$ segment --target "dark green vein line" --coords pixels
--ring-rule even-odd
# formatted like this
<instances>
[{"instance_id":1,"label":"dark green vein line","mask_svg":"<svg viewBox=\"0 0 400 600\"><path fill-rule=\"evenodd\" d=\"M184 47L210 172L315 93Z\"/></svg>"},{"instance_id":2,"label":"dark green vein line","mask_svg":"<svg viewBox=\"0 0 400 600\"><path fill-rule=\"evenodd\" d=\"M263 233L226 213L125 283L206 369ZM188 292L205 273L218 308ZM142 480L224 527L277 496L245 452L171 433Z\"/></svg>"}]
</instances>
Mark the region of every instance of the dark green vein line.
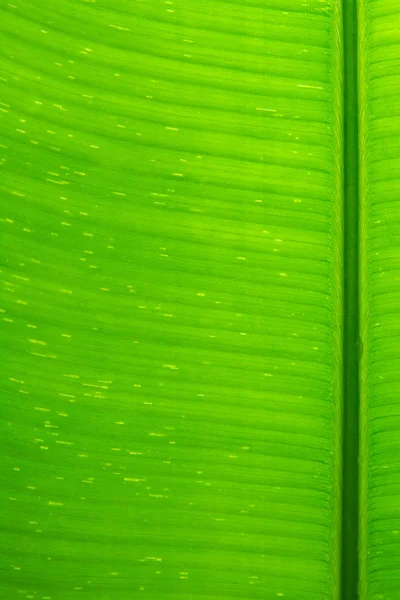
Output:
<instances>
[{"instance_id":1,"label":"dark green vein line","mask_svg":"<svg viewBox=\"0 0 400 600\"><path fill-rule=\"evenodd\" d=\"M341 600L356 600L358 596L358 470L359 436L358 426L359 420L359 382L358 367L361 350L359 342L358 239L358 213L359 205L358 182L358 99L357 88L358 84L357 69L357 0L343 0L343 44L344 66L344 309L343 362L343 426L342 537Z\"/></svg>"}]
</instances>

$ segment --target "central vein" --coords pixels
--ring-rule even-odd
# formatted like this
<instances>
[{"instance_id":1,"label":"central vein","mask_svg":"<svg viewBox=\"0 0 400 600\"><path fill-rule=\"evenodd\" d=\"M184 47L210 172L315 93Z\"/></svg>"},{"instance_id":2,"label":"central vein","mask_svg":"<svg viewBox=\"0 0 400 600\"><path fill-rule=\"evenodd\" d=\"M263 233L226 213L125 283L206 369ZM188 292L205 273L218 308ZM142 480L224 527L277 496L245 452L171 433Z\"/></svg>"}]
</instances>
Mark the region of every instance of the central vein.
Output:
<instances>
[{"instance_id":1,"label":"central vein","mask_svg":"<svg viewBox=\"0 0 400 600\"><path fill-rule=\"evenodd\" d=\"M358 367L361 350L359 343L358 270L358 130L357 65L357 0L343 0L343 44L344 66L344 315L343 356L343 453L342 540L341 600L356 600L358 596L358 502L359 390Z\"/></svg>"}]
</instances>

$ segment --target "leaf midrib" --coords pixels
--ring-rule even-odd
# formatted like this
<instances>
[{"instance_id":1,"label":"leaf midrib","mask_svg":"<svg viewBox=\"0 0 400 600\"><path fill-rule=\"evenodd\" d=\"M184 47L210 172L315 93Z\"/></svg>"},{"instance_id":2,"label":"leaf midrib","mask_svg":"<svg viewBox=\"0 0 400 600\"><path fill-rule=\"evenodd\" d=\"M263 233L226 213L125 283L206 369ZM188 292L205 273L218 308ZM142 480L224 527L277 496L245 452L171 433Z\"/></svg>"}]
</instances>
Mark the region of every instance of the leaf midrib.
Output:
<instances>
[{"instance_id":1,"label":"leaf midrib","mask_svg":"<svg viewBox=\"0 0 400 600\"><path fill-rule=\"evenodd\" d=\"M343 0L343 62L344 94L343 115L344 137L344 205L343 209L344 223L344 244L343 291L344 295L343 336L343 447L342 502L341 600L355 600L358 596L358 574L359 484L358 462L359 448L359 357L360 353L359 316L359 238L358 234L359 202L358 112L357 17L357 0Z\"/></svg>"}]
</instances>

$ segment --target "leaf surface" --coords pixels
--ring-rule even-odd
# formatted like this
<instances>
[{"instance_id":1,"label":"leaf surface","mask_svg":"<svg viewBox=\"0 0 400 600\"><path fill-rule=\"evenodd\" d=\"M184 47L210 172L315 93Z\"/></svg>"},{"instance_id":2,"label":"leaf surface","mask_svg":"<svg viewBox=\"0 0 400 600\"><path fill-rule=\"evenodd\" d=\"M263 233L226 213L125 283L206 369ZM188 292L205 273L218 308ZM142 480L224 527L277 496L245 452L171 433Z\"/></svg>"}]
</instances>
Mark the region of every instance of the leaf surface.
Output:
<instances>
[{"instance_id":1,"label":"leaf surface","mask_svg":"<svg viewBox=\"0 0 400 600\"><path fill-rule=\"evenodd\" d=\"M399 345L400 251L398 194L400 169L399 139L400 125L399 116L400 16L398 3L386 0L379 3L365 0L360 5L361 40L360 113L361 133L360 144L362 172L361 185L361 338L363 351L361 361L361 453L360 544L361 598L371 600L385 598L395 600L400 598L400 519L399 432L400 424L399 401Z\"/></svg>"},{"instance_id":2,"label":"leaf surface","mask_svg":"<svg viewBox=\"0 0 400 600\"><path fill-rule=\"evenodd\" d=\"M325 600L338 598L341 444L342 88L339 2L277 0L182 2L44 0L2 5L1 34L2 103L2 235L3 461L2 513L5 517L0 590L4 598L56 599L247 600Z\"/></svg>"}]
</instances>

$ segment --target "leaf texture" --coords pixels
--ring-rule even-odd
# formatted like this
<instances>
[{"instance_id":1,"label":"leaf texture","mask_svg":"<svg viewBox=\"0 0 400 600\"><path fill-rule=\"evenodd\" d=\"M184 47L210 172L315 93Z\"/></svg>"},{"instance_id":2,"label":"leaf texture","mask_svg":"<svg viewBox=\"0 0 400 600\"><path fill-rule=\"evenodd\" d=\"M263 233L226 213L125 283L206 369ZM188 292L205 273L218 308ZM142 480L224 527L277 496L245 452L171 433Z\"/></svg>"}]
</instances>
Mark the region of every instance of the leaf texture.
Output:
<instances>
[{"instance_id":1,"label":"leaf texture","mask_svg":"<svg viewBox=\"0 0 400 600\"><path fill-rule=\"evenodd\" d=\"M360 535L361 599L400 599L400 518L399 433L400 427L399 394L400 374L398 365L399 337L400 262L399 211L398 195L400 175L399 135L400 131L399 92L400 80L400 12L398 3L387 0L380 2L364 0L360 3L360 99L361 212L361 339L362 343L361 376L361 451L360 455L362 495L360 501Z\"/></svg>"},{"instance_id":2,"label":"leaf texture","mask_svg":"<svg viewBox=\"0 0 400 600\"><path fill-rule=\"evenodd\" d=\"M1 499L4 522L0 593L4 598L66 599L231 600L325 600L338 598L341 445L342 99L340 2L336 0L299 2L292 0L130 2L126 1L29 0L1 5L2 135L2 349L2 450L4 465Z\"/></svg>"}]
</instances>

